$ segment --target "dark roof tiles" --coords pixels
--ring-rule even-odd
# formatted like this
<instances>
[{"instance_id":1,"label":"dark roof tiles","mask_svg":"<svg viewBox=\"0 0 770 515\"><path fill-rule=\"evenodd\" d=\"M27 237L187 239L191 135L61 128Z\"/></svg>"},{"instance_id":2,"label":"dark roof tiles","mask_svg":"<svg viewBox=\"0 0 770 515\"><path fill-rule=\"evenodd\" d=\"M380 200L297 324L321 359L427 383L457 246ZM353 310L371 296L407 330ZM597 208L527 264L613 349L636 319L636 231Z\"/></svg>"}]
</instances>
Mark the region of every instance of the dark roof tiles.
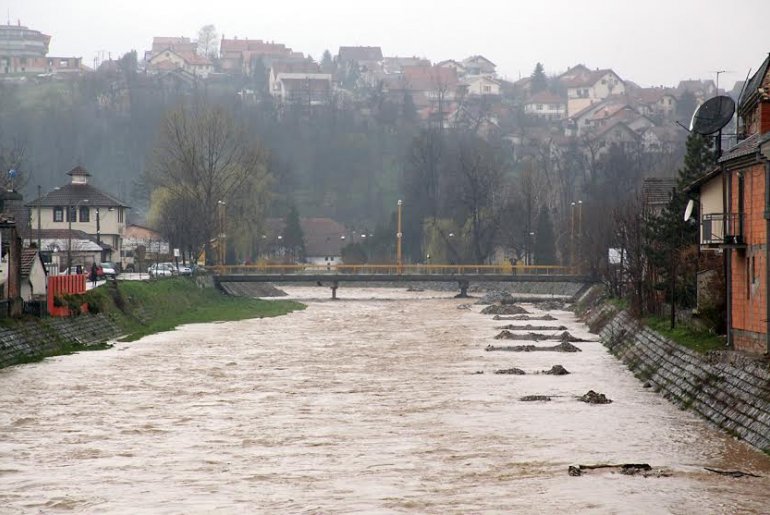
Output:
<instances>
[{"instance_id":1,"label":"dark roof tiles","mask_svg":"<svg viewBox=\"0 0 770 515\"><path fill-rule=\"evenodd\" d=\"M79 202L83 205L87 205L93 207L123 207L127 208L130 207L111 195L89 184L72 184L70 183L53 190L46 195L27 204L28 207L35 207L39 206L48 207L74 205ZM89 201L87 203L81 202L85 200Z\"/></svg>"}]
</instances>

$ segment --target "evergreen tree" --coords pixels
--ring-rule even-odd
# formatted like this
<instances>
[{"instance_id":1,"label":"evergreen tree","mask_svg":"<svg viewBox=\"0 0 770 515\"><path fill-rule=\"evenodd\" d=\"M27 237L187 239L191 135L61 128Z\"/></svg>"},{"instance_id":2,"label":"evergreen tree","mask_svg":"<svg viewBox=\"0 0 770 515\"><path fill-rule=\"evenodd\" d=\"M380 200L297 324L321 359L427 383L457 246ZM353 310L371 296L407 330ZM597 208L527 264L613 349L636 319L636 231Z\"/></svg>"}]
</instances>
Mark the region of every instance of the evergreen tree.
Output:
<instances>
[{"instance_id":1,"label":"evergreen tree","mask_svg":"<svg viewBox=\"0 0 770 515\"><path fill-rule=\"evenodd\" d=\"M335 64L333 58L329 50L328 49L323 52L322 58L320 63L321 71L324 73L334 74Z\"/></svg>"},{"instance_id":2,"label":"evergreen tree","mask_svg":"<svg viewBox=\"0 0 770 515\"><path fill-rule=\"evenodd\" d=\"M548 84L547 78L545 74L543 65L539 62L538 62L531 76L530 90L532 94L534 94L543 91L547 88Z\"/></svg>"},{"instance_id":3,"label":"evergreen tree","mask_svg":"<svg viewBox=\"0 0 770 515\"><path fill-rule=\"evenodd\" d=\"M537 217L536 225L534 247L534 260L536 265L552 265L556 264L555 240L552 222L549 211L546 207L542 207Z\"/></svg>"},{"instance_id":4,"label":"evergreen tree","mask_svg":"<svg viewBox=\"0 0 770 515\"><path fill-rule=\"evenodd\" d=\"M699 210L694 210L689 220L684 220L685 209L691 197L684 189L690 184L709 170L714 164L714 155L707 138L692 132L687 140L684 164L678 173L677 184L666 207L658 214L648 216L646 224L648 247L647 252L650 262L660 281L655 287L666 292L667 301L672 305L672 328L675 324L675 314L676 306L691 307L696 304L696 278Z\"/></svg>"},{"instance_id":5,"label":"evergreen tree","mask_svg":"<svg viewBox=\"0 0 770 515\"><path fill-rule=\"evenodd\" d=\"M418 116L417 109L412 96L410 92L406 91L404 94L402 109L403 119L408 123L413 123L418 120Z\"/></svg>"},{"instance_id":6,"label":"evergreen tree","mask_svg":"<svg viewBox=\"0 0 770 515\"><path fill-rule=\"evenodd\" d=\"M305 255L304 235L300 223L298 211L295 205L292 205L285 219L284 238L284 244L291 254L294 260L298 262L304 261Z\"/></svg>"}]
</instances>

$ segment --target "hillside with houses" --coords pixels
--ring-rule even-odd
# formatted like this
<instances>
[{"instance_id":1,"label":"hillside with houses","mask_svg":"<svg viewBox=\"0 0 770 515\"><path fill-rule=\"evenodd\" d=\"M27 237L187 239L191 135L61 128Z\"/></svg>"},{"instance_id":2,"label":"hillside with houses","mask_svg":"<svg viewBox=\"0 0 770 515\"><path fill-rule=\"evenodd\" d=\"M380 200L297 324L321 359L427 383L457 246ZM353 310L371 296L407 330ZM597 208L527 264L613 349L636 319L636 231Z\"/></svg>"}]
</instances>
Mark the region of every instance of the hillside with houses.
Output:
<instances>
[{"instance_id":1,"label":"hillside with houses","mask_svg":"<svg viewBox=\"0 0 770 515\"><path fill-rule=\"evenodd\" d=\"M142 50L94 61L90 68L78 58L48 57L49 36L19 24L0 26L0 135L0 164L16 173L5 181L26 195L17 217L22 234L34 232L29 206L62 186L64 173L82 166L90 172L90 182L114 200L126 217L121 224L152 230L155 241L164 240L164 248L200 249L219 220L221 206L227 205L225 216L242 229L227 242L227 259L238 263L266 260L385 261L392 259L395 205L405 201L405 252L409 261L420 262L428 255L451 262L573 263L606 261L602 247L575 252L578 231L581 238L606 240L608 199L621 199L640 192L649 199L666 194L682 162L693 110L719 92L713 80L685 79L667 86L643 87L609 67L594 67L589 58L564 70L551 70L539 62L530 75L514 80L500 75L493 57L475 54L436 61L427 56L397 56L378 46L342 46L315 59L285 42L222 35L207 25L196 36L155 36ZM180 227L178 220L190 220L195 206L182 213L169 213L171 185L163 182L159 158L163 131L178 106L222 110L260 150L261 178L230 203L197 204L205 223ZM301 227L324 234L305 234L288 247L283 235L289 213L298 212ZM118 232L112 239L113 259L127 265L135 258ZM740 84L726 93L738 99ZM725 135L724 147L730 147L733 136Z\"/></svg>"}]
</instances>

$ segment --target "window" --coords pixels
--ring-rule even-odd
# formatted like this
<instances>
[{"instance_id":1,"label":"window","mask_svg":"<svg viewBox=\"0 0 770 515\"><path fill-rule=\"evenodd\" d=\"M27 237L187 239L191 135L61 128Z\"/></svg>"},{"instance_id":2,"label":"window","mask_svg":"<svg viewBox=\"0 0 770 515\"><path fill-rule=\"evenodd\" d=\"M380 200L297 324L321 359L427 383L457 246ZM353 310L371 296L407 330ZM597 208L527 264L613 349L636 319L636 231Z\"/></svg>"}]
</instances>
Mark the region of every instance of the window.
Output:
<instances>
[{"instance_id":1,"label":"window","mask_svg":"<svg viewBox=\"0 0 770 515\"><path fill-rule=\"evenodd\" d=\"M543 109L543 105L541 104L537 104L536 106L536 110L541 111Z\"/></svg>"},{"instance_id":2,"label":"window","mask_svg":"<svg viewBox=\"0 0 770 515\"><path fill-rule=\"evenodd\" d=\"M82 206L81 206L79 210L79 221L82 222L90 222L90 211L88 207Z\"/></svg>"},{"instance_id":3,"label":"window","mask_svg":"<svg viewBox=\"0 0 770 515\"><path fill-rule=\"evenodd\" d=\"M122 208L118 208L118 223L123 223L124 219L124 212Z\"/></svg>"},{"instance_id":4,"label":"window","mask_svg":"<svg viewBox=\"0 0 770 515\"><path fill-rule=\"evenodd\" d=\"M76 210L75 206L68 206L67 213L67 222L77 222Z\"/></svg>"},{"instance_id":5,"label":"window","mask_svg":"<svg viewBox=\"0 0 770 515\"><path fill-rule=\"evenodd\" d=\"M53 221L56 222L63 222L64 213L64 209L60 206L56 206L53 210Z\"/></svg>"}]
</instances>

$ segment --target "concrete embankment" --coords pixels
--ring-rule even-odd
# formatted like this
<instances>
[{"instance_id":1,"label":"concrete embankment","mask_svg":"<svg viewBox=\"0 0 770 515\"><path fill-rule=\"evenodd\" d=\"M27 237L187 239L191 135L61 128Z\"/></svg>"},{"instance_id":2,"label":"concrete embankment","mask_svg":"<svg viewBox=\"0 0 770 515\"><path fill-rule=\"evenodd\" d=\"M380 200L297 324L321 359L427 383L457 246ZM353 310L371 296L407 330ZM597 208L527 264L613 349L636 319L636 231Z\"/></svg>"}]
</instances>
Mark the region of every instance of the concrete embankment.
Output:
<instances>
[{"instance_id":1,"label":"concrete embankment","mask_svg":"<svg viewBox=\"0 0 770 515\"><path fill-rule=\"evenodd\" d=\"M55 318L18 322L11 328L0 329L0 368L38 360L48 356L58 355L94 346L115 338L120 334L120 330L108 317L101 315L86 315L70 318Z\"/></svg>"},{"instance_id":2,"label":"concrete embankment","mask_svg":"<svg viewBox=\"0 0 770 515\"><path fill-rule=\"evenodd\" d=\"M766 362L728 351L700 354L676 344L639 323L626 312L608 304L601 304L588 311L584 318L592 331L600 335L602 343L640 379L682 409L692 410L716 426L770 454L770 371Z\"/></svg>"}]
</instances>

